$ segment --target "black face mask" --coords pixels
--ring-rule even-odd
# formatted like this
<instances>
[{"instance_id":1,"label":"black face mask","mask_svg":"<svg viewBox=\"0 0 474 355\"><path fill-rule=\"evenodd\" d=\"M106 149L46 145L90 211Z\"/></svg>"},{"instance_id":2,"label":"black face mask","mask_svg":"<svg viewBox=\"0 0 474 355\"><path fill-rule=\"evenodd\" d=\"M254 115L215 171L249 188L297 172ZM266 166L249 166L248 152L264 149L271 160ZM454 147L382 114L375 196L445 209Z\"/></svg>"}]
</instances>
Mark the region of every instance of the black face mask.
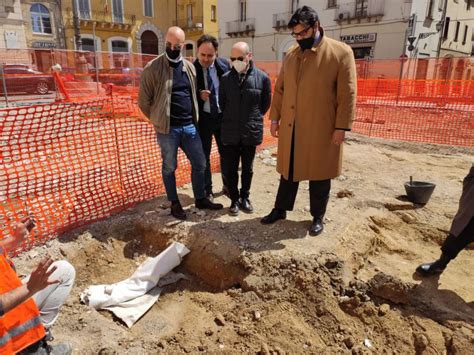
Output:
<instances>
[{"instance_id":1,"label":"black face mask","mask_svg":"<svg viewBox=\"0 0 474 355\"><path fill-rule=\"evenodd\" d=\"M179 49L173 49L169 47L166 47L166 52L169 58L175 60L173 59L177 59L180 55L181 54L181 50Z\"/></svg>"},{"instance_id":2,"label":"black face mask","mask_svg":"<svg viewBox=\"0 0 474 355\"><path fill-rule=\"evenodd\" d=\"M300 47L303 51L307 49L311 49L314 43L315 38L313 36L311 37L299 40L297 40L298 43Z\"/></svg>"},{"instance_id":3,"label":"black face mask","mask_svg":"<svg viewBox=\"0 0 474 355\"><path fill-rule=\"evenodd\" d=\"M311 37L302 39L301 40L297 40L297 42L302 50L311 49L314 44L315 37L316 33L315 29L313 27L313 34Z\"/></svg>"}]
</instances>

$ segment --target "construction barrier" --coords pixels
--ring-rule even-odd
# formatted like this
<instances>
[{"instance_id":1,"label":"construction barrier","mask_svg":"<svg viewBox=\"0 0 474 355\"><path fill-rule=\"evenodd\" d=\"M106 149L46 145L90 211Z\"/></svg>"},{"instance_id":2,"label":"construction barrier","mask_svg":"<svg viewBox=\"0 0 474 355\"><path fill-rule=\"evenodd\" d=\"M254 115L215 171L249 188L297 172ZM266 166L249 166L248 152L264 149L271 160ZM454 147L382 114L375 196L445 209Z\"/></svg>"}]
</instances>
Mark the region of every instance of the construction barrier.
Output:
<instances>
[{"instance_id":1,"label":"construction barrier","mask_svg":"<svg viewBox=\"0 0 474 355\"><path fill-rule=\"evenodd\" d=\"M32 235L18 251L25 250L36 244L42 244L61 233L109 216L137 203L165 193L161 175L161 159L154 129L143 116L136 104L140 68L126 74L101 72L103 82L83 79L87 76L63 72L54 75L61 92L61 102L23 107L0 109L0 235L10 235L16 222L27 214L32 214L38 224ZM473 80L401 79L368 75L359 79L357 111L353 131L372 137L461 146L474 147L474 84ZM190 181L190 164L180 151L177 175L178 187ZM274 83L281 63L258 62L257 65L267 72ZM269 121L266 119L263 147L274 146L276 142L269 133ZM215 146L212 153L212 171L219 171L218 153ZM120 79L127 84L118 86ZM111 75L115 83L109 83ZM100 82L100 90L94 92Z\"/></svg>"}]
</instances>

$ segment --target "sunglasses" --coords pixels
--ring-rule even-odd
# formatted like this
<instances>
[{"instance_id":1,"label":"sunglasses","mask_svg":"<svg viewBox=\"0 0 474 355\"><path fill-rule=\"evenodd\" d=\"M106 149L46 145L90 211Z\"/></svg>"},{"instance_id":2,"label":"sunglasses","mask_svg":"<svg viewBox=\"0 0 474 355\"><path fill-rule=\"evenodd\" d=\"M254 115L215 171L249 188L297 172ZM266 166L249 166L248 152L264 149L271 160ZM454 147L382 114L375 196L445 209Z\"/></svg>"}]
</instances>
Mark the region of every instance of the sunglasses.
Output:
<instances>
[{"instance_id":1,"label":"sunglasses","mask_svg":"<svg viewBox=\"0 0 474 355\"><path fill-rule=\"evenodd\" d=\"M166 43L166 47L174 50L182 50L183 46L182 44L178 44L172 45L171 43L167 42Z\"/></svg>"},{"instance_id":2,"label":"sunglasses","mask_svg":"<svg viewBox=\"0 0 474 355\"><path fill-rule=\"evenodd\" d=\"M310 26L305 29L299 32L291 32L291 36L295 38L298 37L300 37L306 35L306 34L312 27Z\"/></svg>"},{"instance_id":3,"label":"sunglasses","mask_svg":"<svg viewBox=\"0 0 474 355\"><path fill-rule=\"evenodd\" d=\"M241 56L239 57L230 57L230 59L232 62L237 60L242 61L244 61L245 57Z\"/></svg>"}]
</instances>

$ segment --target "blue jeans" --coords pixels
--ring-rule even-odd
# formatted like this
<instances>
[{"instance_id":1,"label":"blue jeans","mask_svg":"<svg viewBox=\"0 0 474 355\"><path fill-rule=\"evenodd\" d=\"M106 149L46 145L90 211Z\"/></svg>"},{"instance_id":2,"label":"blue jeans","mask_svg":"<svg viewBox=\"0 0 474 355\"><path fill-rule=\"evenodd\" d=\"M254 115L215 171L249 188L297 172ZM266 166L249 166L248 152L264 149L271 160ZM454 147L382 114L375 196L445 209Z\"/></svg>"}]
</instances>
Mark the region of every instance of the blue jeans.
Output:
<instances>
[{"instance_id":1,"label":"blue jeans","mask_svg":"<svg viewBox=\"0 0 474 355\"><path fill-rule=\"evenodd\" d=\"M178 146L182 149L191 163L192 173L191 178L194 196L195 199L201 199L205 197L205 177L206 161L202 146L202 142L194 124L183 126L171 126L168 134L157 133L157 137L158 143L161 149L162 161L162 176L166 191L167 197L169 201L178 201L178 196L176 186L176 182L175 171L177 167L177 162Z\"/></svg>"}]
</instances>

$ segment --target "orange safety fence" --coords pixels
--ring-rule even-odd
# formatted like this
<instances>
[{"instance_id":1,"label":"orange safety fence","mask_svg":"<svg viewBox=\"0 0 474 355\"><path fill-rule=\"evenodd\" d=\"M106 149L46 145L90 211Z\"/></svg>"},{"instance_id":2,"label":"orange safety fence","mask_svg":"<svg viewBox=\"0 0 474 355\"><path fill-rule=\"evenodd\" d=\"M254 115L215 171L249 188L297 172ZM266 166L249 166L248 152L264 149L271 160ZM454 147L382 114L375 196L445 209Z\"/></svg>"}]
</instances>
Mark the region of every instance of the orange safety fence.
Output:
<instances>
[{"instance_id":1,"label":"orange safety fence","mask_svg":"<svg viewBox=\"0 0 474 355\"><path fill-rule=\"evenodd\" d=\"M119 73L93 72L94 77L103 78L97 82L86 79L86 74L69 73L63 69L58 87L64 86L63 101L46 104L0 109L0 235L11 235L15 223L25 214L34 214L37 225L32 235L18 251L25 250L36 244L42 244L59 234L77 227L109 216L137 203L164 193L161 175L161 157L154 130L138 109L136 99L140 69ZM401 79L368 75L359 79L357 112L353 132L380 138L474 147L474 82L470 79ZM177 186L190 182L190 164L180 152ZM268 72L274 83L280 67L278 62L257 62L258 66ZM269 133L269 123L266 119L263 147L274 146L276 142ZM212 153L212 169L217 172L220 164L215 146ZM76 83L79 94L71 92L70 83ZM144 61L138 56L127 60ZM126 85L116 84L122 79Z\"/></svg>"}]
</instances>

